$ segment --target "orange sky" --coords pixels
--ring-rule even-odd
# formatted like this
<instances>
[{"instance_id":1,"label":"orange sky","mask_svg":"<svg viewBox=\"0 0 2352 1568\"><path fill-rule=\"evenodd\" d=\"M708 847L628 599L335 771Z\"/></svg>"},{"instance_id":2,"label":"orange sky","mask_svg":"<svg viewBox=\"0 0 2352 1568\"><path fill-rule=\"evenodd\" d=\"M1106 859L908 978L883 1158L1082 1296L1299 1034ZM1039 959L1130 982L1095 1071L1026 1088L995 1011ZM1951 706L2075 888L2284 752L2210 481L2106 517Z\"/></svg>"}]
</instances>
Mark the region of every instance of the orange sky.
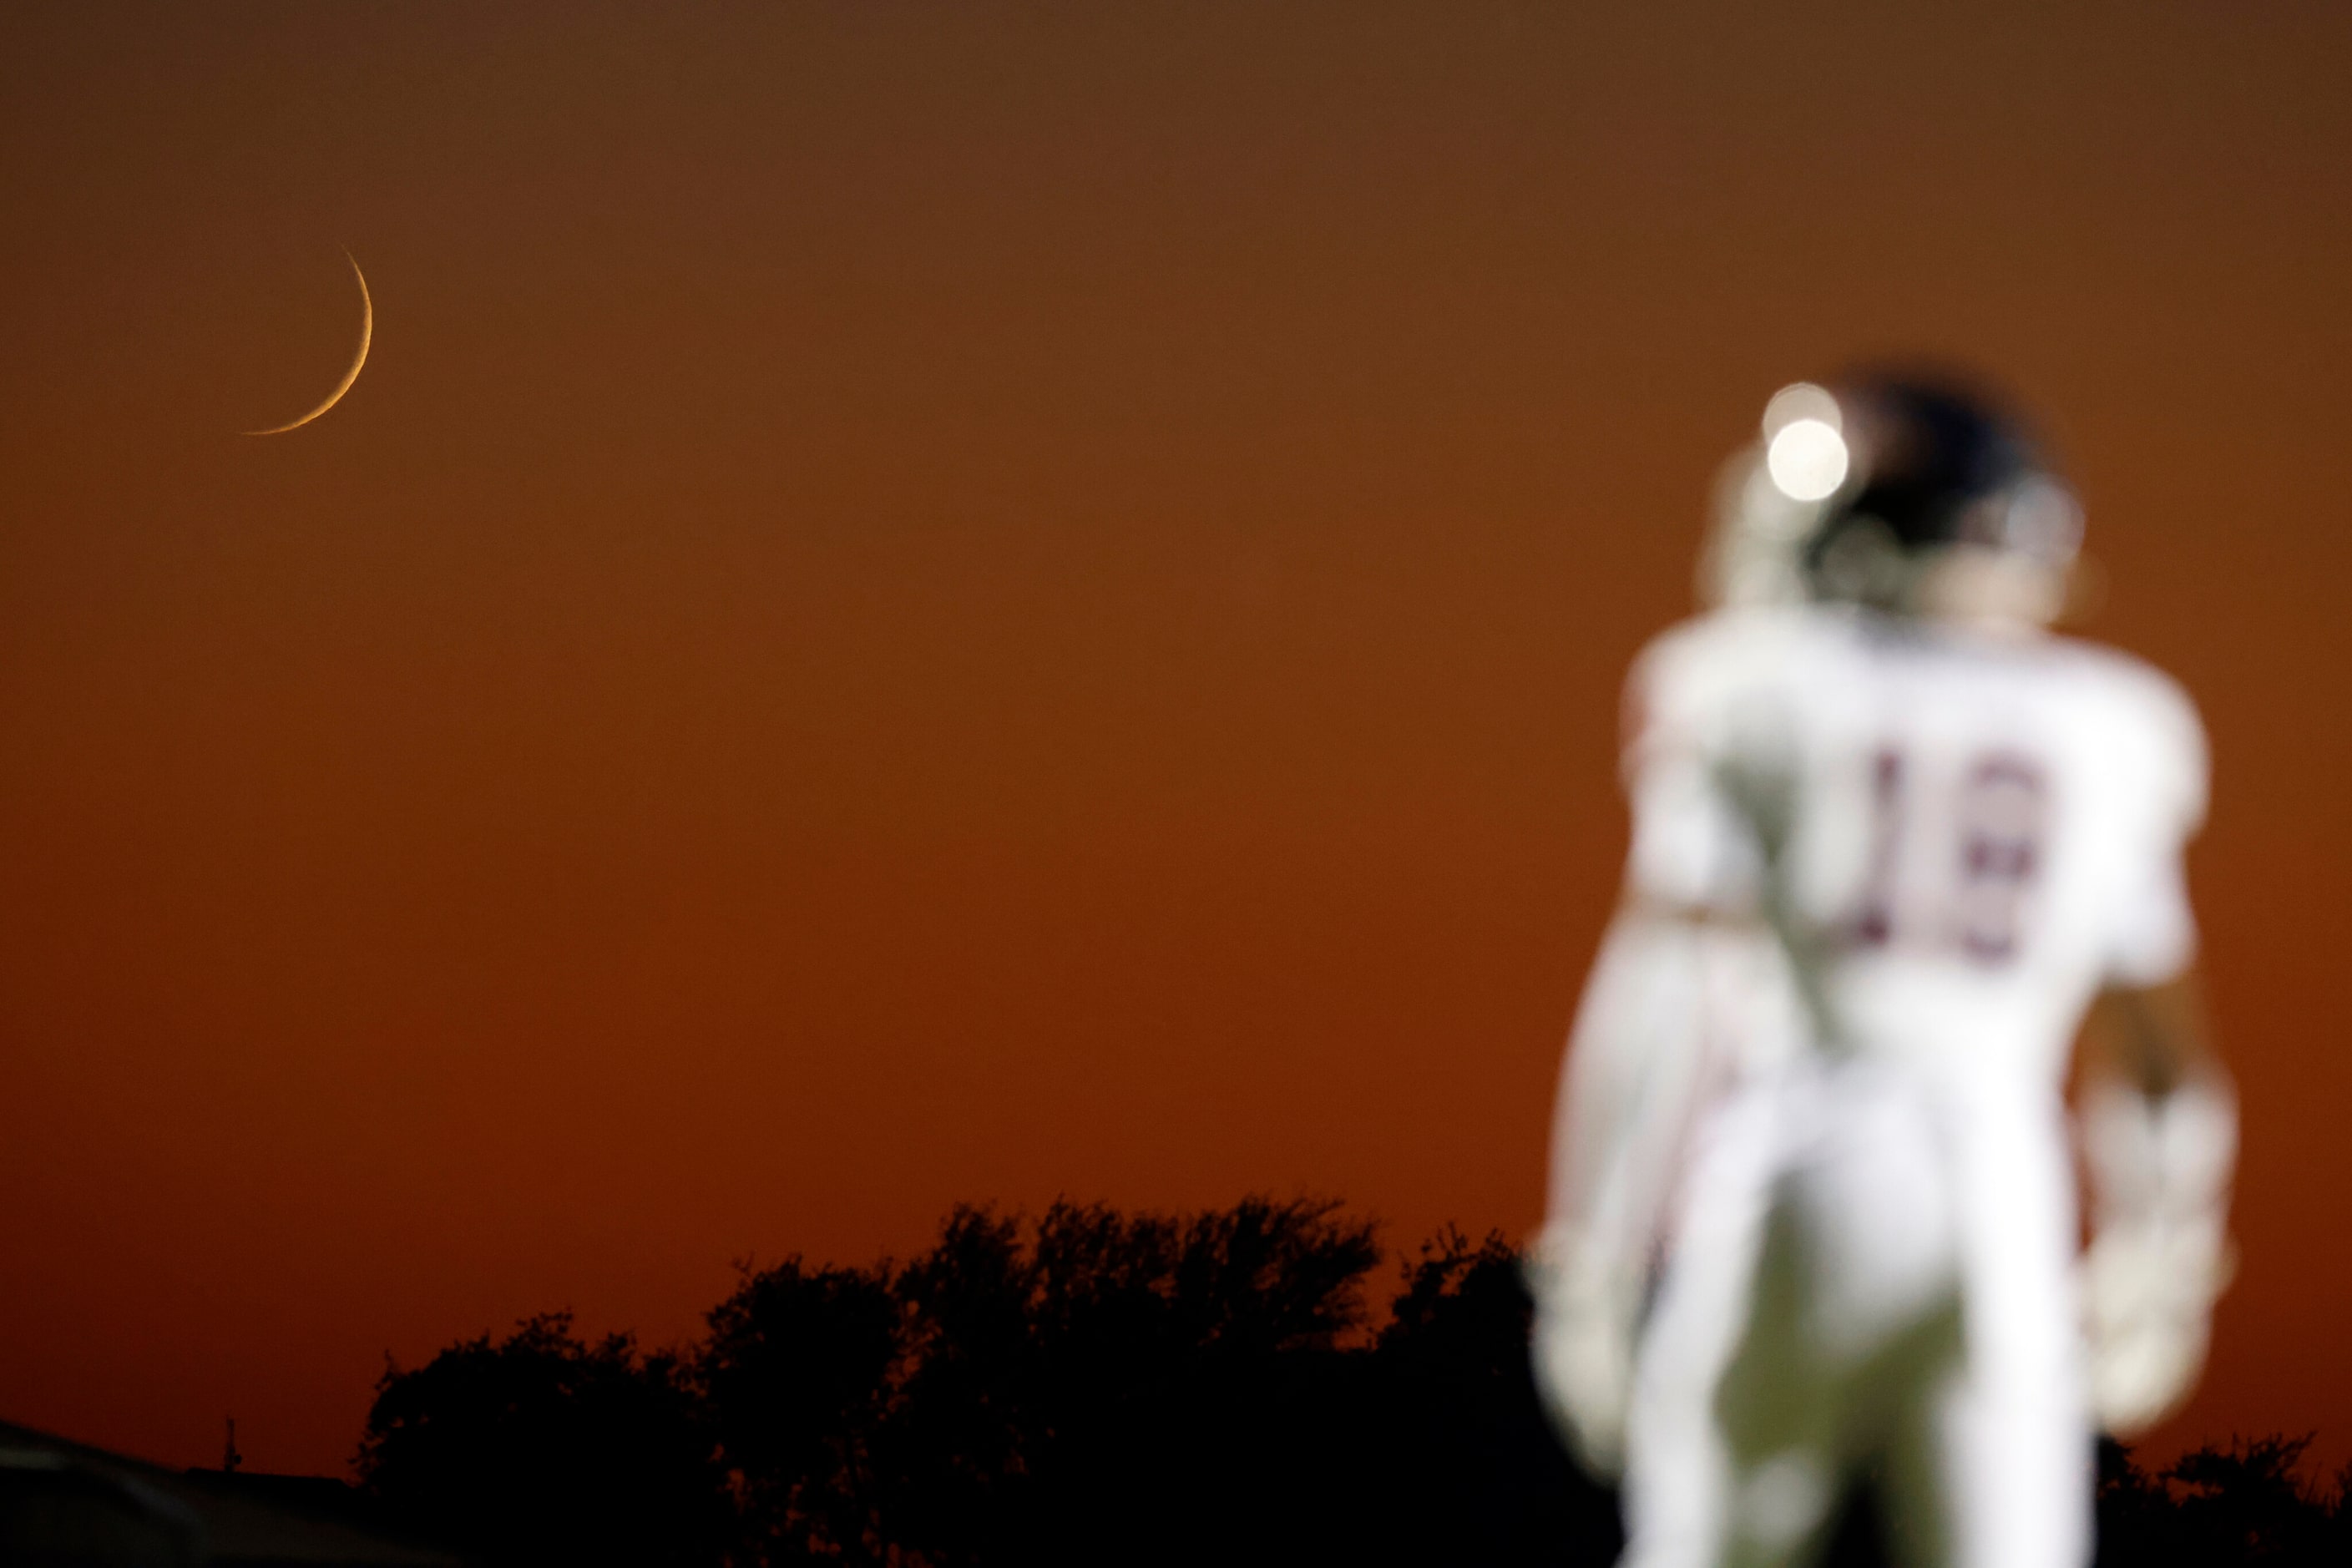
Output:
<instances>
[{"instance_id":1,"label":"orange sky","mask_svg":"<svg viewBox=\"0 0 2352 1568\"><path fill-rule=\"evenodd\" d=\"M181 1462L212 1462L228 1412L257 1468L338 1468L382 1365L545 1308L677 1339L749 1256L905 1253L955 1199L1203 1205L1257 1190L1339 1194L1390 1220L1391 1239L1534 1219L1558 1042L1615 879L1614 688L1641 639L1684 610L1706 487L1773 386L1864 353L1926 350L1991 367L2047 412L2085 492L2113 601L2096 630L2176 669L2206 707L2219 760L2215 821L2194 862L2220 1016L2246 1098L2242 1281L2224 1307L2211 1384L2170 1438L2287 1428L2352 1451L2346 1050L2334 970L2347 948L2346 415L2352 410L2352 19L2324 4L1939 7L1565 6L1437 5L258 6L10 9L0 26L0 1415ZM331 387L358 325L344 245L375 290L374 355L344 405L298 433L250 441Z\"/></svg>"}]
</instances>

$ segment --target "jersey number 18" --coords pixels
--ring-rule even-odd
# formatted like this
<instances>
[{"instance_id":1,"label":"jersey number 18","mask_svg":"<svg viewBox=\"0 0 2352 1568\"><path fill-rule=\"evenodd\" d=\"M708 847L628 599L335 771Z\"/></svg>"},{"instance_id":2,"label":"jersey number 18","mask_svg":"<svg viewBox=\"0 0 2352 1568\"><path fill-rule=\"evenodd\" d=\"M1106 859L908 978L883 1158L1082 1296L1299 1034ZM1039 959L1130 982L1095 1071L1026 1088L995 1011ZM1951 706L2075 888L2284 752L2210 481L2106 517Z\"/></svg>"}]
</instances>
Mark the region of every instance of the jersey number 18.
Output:
<instances>
[{"instance_id":1,"label":"jersey number 18","mask_svg":"<svg viewBox=\"0 0 2352 1568\"><path fill-rule=\"evenodd\" d=\"M1947 822L1917 810L1911 767L1903 750L1890 746L1877 750L1872 763L1872 829L1864 887L1849 930L1857 946L1955 948L1975 963L1998 966L2015 956L2024 900L2040 867L2048 795L2043 770L2032 759L2011 751L1985 751L1968 759L1949 796L1953 807ZM1920 868L1922 884L1897 899L1906 868Z\"/></svg>"}]
</instances>

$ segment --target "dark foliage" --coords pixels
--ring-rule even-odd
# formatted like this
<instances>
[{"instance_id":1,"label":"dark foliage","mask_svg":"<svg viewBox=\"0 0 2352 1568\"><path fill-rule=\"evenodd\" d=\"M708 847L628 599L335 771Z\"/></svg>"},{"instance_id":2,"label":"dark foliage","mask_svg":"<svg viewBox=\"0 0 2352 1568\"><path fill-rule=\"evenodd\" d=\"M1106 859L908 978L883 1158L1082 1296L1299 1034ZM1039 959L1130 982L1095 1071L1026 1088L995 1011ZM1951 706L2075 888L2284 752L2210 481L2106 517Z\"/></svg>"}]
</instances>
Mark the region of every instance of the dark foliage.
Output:
<instances>
[{"instance_id":1,"label":"dark foliage","mask_svg":"<svg viewBox=\"0 0 2352 1568\"><path fill-rule=\"evenodd\" d=\"M2271 1436L2190 1453L2168 1469L2152 1475L2139 1469L2113 1444L2103 1447L2100 1469L2100 1568L2293 1568L2352 1562L2352 1507L2347 1507L2347 1474L2324 1491L2303 1479L2296 1469L2310 1439Z\"/></svg>"},{"instance_id":2,"label":"dark foliage","mask_svg":"<svg viewBox=\"0 0 2352 1568\"><path fill-rule=\"evenodd\" d=\"M858 1547L874 1533L867 1447L887 1407L900 1352L902 1314L887 1270L809 1269L795 1257L771 1269L745 1274L736 1291L708 1315L709 1337L696 1358L696 1369L719 1462L730 1477L740 1515L737 1539L760 1545L759 1559L782 1563L832 1557Z\"/></svg>"},{"instance_id":3,"label":"dark foliage","mask_svg":"<svg viewBox=\"0 0 2352 1568\"><path fill-rule=\"evenodd\" d=\"M909 1325L906 1373L877 1446L877 1487L891 1542L938 1563L1178 1561L1224 1552L1238 1535L1273 1531L1329 1487L1317 1469L1336 1435L1311 1426L1347 1392L1342 1336L1361 1324L1360 1280L1379 1258L1368 1226L1337 1220L1332 1205L1251 1203L1184 1220L1056 1205L1024 1244L1013 1224L981 1211L959 1212L937 1248L908 1268L898 1282Z\"/></svg>"},{"instance_id":4,"label":"dark foliage","mask_svg":"<svg viewBox=\"0 0 2352 1568\"><path fill-rule=\"evenodd\" d=\"M1326 1203L1252 1201L1181 1217L1059 1204L1032 1225L983 1209L958 1209L932 1247L902 1266L746 1268L697 1346L676 1357L641 1354L625 1335L583 1344L562 1315L527 1320L504 1342L464 1341L416 1370L386 1372L360 1454L363 1484L408 1529L465 1546L482 1563L780 1565L819 1562L928 1568L1219 1562L1608 1564L1620 1545L1614 1498L1576 1472L1545 1426L1527 1370L1528 1303L1515 1254L1496 1236L1475 1242L1449 1229L1419 1250L1376 1327L1365 1292L1381 1257L1370 1227ZM2297 1478L2304 1442L2271 1439L2200 1453L2151 1475L2110 1444L2101 1454L2099 1568L2291 1568L2347 1561L2352 1510ZM1881 1562L1865 1499L1830 1552L1834 1568Z\"/></svg>"},{"instance_id":5,"label":"dark foliage","mask_svg":"<svg viewBox=\"0 0 2352 1568\"><path fill-rule=\"evenodd\" d=\"M668 1568L714 1562L732 1519L697 1398L670 1356L640 1356L625 1334L588 1345L572 1336L568 1313L527 1319L501 1342L483 1337L452 1346L413 1372L388 1366L369 1416L358 1462L364 1485L389 1517L420 1536L450 1542L497 1562L520 1565L627 1563Z\"/></svg>"},{"instance_id":6,"label":"dark foliage","mask_svg":"<svg viewBox=\"0 0 2352 1568\"><path fill-rule=\"evenodd\" d=\"M1493 1233L1475 1245L1448 1226L1406 1268L1391 1316L1367 1357L1373 1429L1380 1433L1379 1454L1365 1473L1375 1484L1367 1500L1379 1523L1371 1552L1376 1560L1505 1564L1612 1562L1621 1542L1615 1498L1577 1470L1549 1428L1530 1378L1528 1345L1531 1310L1516 1253Z\"/></svg>"}]
</instances>

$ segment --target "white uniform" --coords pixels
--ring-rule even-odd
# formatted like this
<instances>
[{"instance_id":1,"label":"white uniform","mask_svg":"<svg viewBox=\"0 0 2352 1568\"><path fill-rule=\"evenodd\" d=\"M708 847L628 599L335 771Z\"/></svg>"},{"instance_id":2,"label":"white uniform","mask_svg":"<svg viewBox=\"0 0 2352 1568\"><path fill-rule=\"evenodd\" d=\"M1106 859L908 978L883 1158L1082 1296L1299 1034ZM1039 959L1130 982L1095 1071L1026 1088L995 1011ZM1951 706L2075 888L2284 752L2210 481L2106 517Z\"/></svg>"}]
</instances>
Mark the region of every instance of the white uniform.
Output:
<instances>
[{"instance_id":1,"label":"white uniform","mask_svg":"<svg viewBox=\"0 0 2352 1568\"><path fill-rule=\"evenodd\" d=\"M2077 1568L2088 1558L2091 1447L2072 1272L2077 1235L2063 1100L2066 1058L2083 1011L2103 984L2156 984L2182 972L2194 952L2180 851L2202 816L2207 767L2195 710L2168 679L2124 655L2047 636L2000 641L1835 607L1721 612L1670 632L1643 654L1630 687L1631 897L1640 906L1731 916L1721 926L1688 925L1676 972L1699 981L1677 1020L1700 1038L1703 1079L1665 1207L1664 1267L1641 1339L1626 1433L1628 1563L1643 1568L1785 1563L1815 1546L1846 1486L1865 1471L1886 1491L1912 1562L1961 1568ZM1781 883L1807 929L1829 934L1821 1010L1836 1037L1826 1043L1780 945L1752 921L1763 869L1756 833L1724 789L1726 767L1786 782L1790 813ZM1605 950L1579 1030L1609 1026L1609 969L1623 958Z\"/></svg>"}]
</instances>

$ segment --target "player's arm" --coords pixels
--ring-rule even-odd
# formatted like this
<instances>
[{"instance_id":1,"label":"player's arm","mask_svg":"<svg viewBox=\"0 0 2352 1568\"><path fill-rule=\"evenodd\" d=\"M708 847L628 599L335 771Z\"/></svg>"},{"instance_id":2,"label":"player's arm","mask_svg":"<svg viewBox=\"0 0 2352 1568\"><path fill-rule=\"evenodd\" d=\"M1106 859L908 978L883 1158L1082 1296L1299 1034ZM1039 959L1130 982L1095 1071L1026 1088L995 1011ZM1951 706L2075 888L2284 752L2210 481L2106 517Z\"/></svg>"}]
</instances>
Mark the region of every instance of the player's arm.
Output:
<instances>
[{"instance_id":1,"label":"player's arm","mask_svg":"<svg viewBox=\"0 0 2352 1568\"><path fill-rule=\"evenodd\" d=\"M1556 1423L1591 1467L1607 1472L1617 1461L1640 1314L1686 1131L1706 1076L1703 1018L1704 973L1732 905L1713 894L1720 881L1720 853L1728 833L1703 751L1670 703L1680 686L1645 659L1629 690L1628 780L1633 830L1624 893L1580 1001L1557 1100L1546 1225L1528 1250L1528 1278L1538 1308L1533 1347L1538 1387Z\"/></svg>"},{"instance_id":2,"label":"player's arm","mask_svg":"<svg viewBox=\"0 0 2352 1568\"><path fill-rule=\"evenodd\" d=\"M1704 1079L1702 1012L1709 957L1775 940L1801 948L1811 935L1795 930L1780 873L1781 852L1792 829L1795 782L1782 745L1727 744L1722 691L1703 664L1695 678L1689 646L1670 641L1638 663L1628 690L1626 769L1633 826L1622 896L1580 1005L1558 1103L1547 1231L1647 1266L1694 1104Z\"/></svg>"},{"instance_id":3,"label":"player's arm","mask_svg":"<svg viewBox=\"0 0 2352 1568\"><path fill-rule=\"evenodd\" d=\"M1546 1224L1528 1251L1528 1279L1537 1307L1532 1349L1538 1388L1556 1425L1590 1468L1609 1474L1619 1461L1636 1340L1650 1265L1702 1069L1701 933L1690 924L1629 900L1612 921L1584 991L1561 1076L1556 1110Z\"/></svg>"},{"instance_id":4,"label":"player's arm","mask_svg":"<svg viewBox=\"0 0 2352 1568\"><path fill-rule=\"evenodd\" d=\"M2184 1402L2202 1368L2213 1305L2232 1269L2225 1224L2237 1145L2236 1099L2207 1028L2194 959L2196 933L2184 877L2183 849L2203 817L2207 768L2201 728L2186 696L2168 684L2144 680L2121 690L2132 700L2115 710L2137 721L2116 739L2139 750L2137 778L2151 791L2137 876L2118 883L2107 942L2110 982L2084 1021L2079 1110L2084 1155L2091 1187L2092 1240L2084 1260L2084 1284L2093 1408L2105 1429L2123 1436L2156 1424Z\"/></svg>"},{"instance_id":5,"label":"player's arm","mask_svg":"<svg viewBox=\"0 0 2352 1568\"><path fill-rule=\"evenodd\" d=\"M2207 1029L2199 978L2193 967L2158 984L2110 986L2096 999L2084 1026L2081 1117L2084 1156L2092 1184L2093 1233L2084 1273L2093 1407L2102 1427L2121 1436L2145 1430L2176 1410L2193 1389L2208 1351L2211 1309L2233 1269L2225 1223L2238 1135L2234 1094Z\"/></svg>"},{"instance_id":6,"label":"player's arm","mask_svg":"<svg viewBox=\"0 0 2352 1568\"><path fill-rule=\"evenodd\" d=\"M1701 1071L1702 998L1706 923L1629 898L1616 912L1585 989L1563 1070L1556 1111L1546 1230L1605 1240L1612 1250L1645 1259L1661 1226L1661 1213Z\"/></svg>"},{"instance_id":7,"label":"player's arm","mask_svg":"<svg viewBox=\"0 0 2352 1568\"><path fill-rule=\"evenodd\" d=\"M2170 980L2149 985L2110 985L2097 996L2084 1021L2082 1046L2084 1069L2087 1079L2136 1089L2141 1095L2160 1099L2186 1084L2225 1078L2207 1022L2200 977L2193 967Z\"/></svg>"}]
</instances>

